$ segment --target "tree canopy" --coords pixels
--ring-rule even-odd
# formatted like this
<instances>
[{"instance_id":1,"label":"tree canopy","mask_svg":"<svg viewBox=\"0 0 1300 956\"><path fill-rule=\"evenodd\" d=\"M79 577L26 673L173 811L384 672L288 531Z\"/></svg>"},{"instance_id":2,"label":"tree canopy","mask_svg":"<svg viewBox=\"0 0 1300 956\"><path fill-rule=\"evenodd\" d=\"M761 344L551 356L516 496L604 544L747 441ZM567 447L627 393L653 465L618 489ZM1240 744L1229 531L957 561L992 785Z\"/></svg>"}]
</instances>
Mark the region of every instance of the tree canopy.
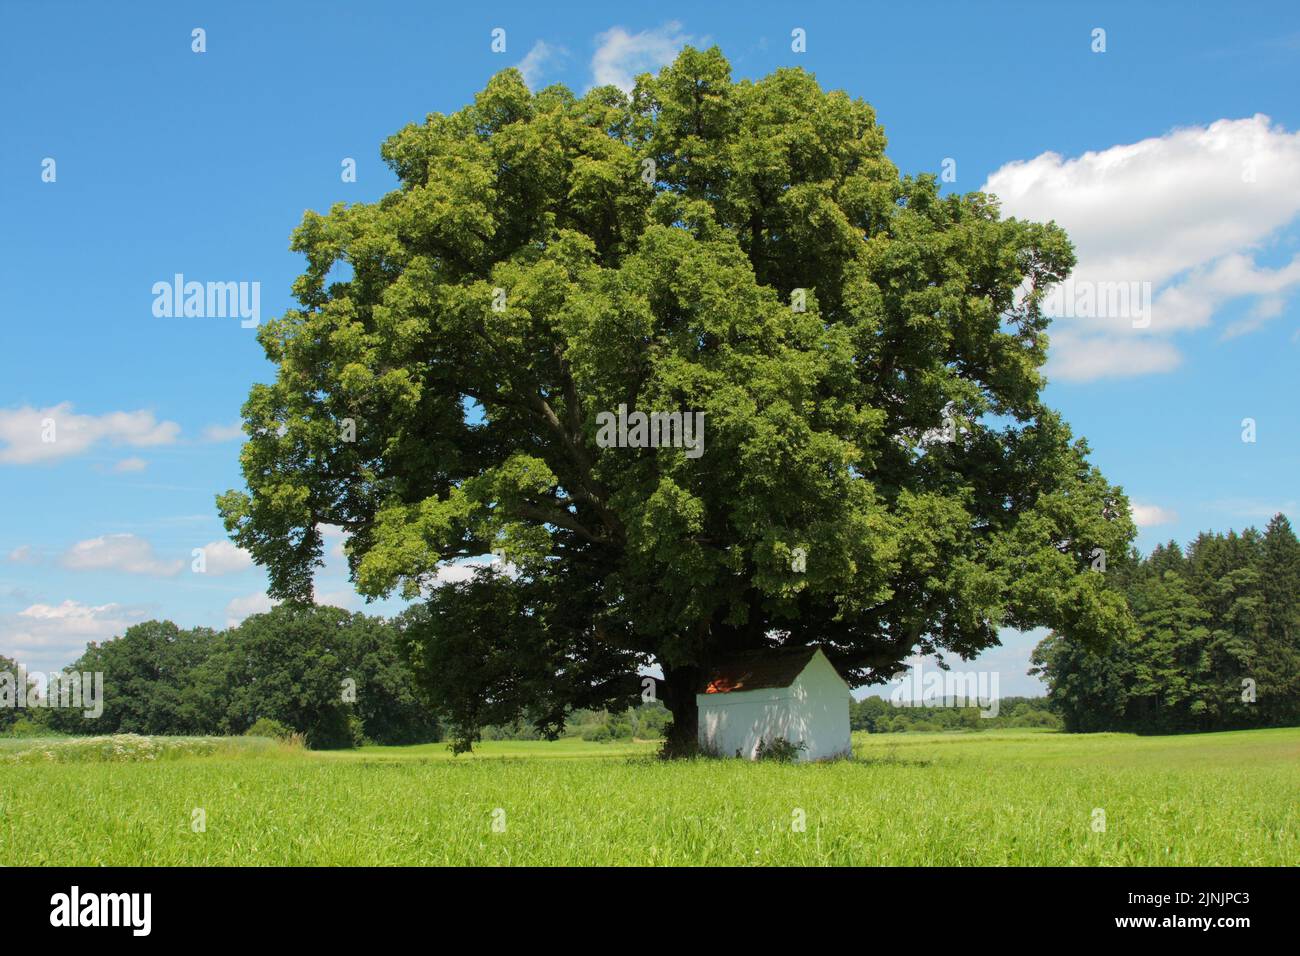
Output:
<instances>
[{"instance_id":1,"label":"tree canopy","mask_svg":"<svg viewBox=\"0 0 1300 956\"><path fill-rule=\"evenodd\" d=\"M416 660L484 663L425 668L425 682L460 698L468 738L480 713L499 721L530 706L553 724L566 705L625 704L640 690L637 668L658 663L679 740L693 739L699 668L732 651L817 642L854 686L883 679L913 652L972 655L996 642L999 627L1052 626L1096 643L1131 626L1122 597L1093 570L1098 552L1121 560L1134 534L1126 498L1088 462L1088 448L1040 398L1047 344L1042 298L1074 265L1071 243L1057 226L1001 218L994 196L941 194L933 175L900 176L871 107L795 68L736 83L721 51L688 49L657 75L641 75L631 95L603 86L578 97L560 84L531 93L515 69L497 74L466 108L402 128L381 149L401 185L380 200L306 213L291 242L307 261L294 289L299 304L258 331L277 378L253 387L245 407L244 491L218 497L227 528L268 570L275 597L307 599L327 524L346 530L349 567L363 594L434 598L409 616L407 635ZM677 447L602 447L596 417L622 406L649 412L703 412L704 454ZM446 563L495 550L517 573L438 587Z\"/></svg>"}]
</instances>

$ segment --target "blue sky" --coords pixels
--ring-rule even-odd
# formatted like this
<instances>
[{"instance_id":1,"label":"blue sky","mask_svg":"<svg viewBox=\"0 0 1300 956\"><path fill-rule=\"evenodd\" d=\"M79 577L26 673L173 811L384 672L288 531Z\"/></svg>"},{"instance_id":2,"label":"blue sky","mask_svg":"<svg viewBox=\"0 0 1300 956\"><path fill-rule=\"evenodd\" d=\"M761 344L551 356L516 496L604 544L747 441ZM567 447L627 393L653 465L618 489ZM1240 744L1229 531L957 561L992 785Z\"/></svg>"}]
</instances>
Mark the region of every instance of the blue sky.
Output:
<instances>
[{"instance_id":1,"label":"blue sky","mask_svg":"<svg viewBox=\"0 0 1300 956\"><path fill-rule=\"evenodd\" d=\"M1137 503L1141 546L1264 522L1279 509L1299 518L1300 420L1295 388L1300 328L1300 14L1293 4L1235 4L1216 11L1180 4L929 4L912 11L890 4L748 4L742 16L726 5L661 3L650 5L240 3L230 4L7 4L0 12L0 208L6 228L0 294L0 652L41 670L66 663L84 647L148 616L219 627L266 606L263 574L224 540L212 496L240 484L236 422L250 383L272 376L251 331L232 318L155 318L152 285L183 272L189 279L260 282L262 318L282 313L301 265L287 241L304 210L378 198L395 184L377 156L381 140L408 122L462 107L496 70L522 63L532 84L616 82L661 63L684 43L719 44L741 78L795 64L873 104L890 139L889 156L906 172L940 172L945 158L955 160L954 190L994 189L1012 214L1060 220L1080 247L1080 282L1149 282L1153 302L1146 328L1115 314L1067 318L1055 325L1048 398L1092 444L1095 460ZM1032 637L1011 635L973 667L999 670L1003 694L1037 690L1023 672ZM316 584L321 599L360 608L336 549ZM34 438L48 416L63 430L52 445ZM191 550L207 547L208 574L190 573ZM506 52L491 52L491 30L506 30ZM341 182L341 162L356 160L357 182ZM1256 442L1242 442L1242 419L1256 420ZM206 30L206 53L192 52L193 29ZM793 29L806 30L806 52L791 51ZM1105 52L1094 52L1094 29L1105 29ZM54 182L43 181L46 158L54 159Z\"/></svg>"}]
</instances>

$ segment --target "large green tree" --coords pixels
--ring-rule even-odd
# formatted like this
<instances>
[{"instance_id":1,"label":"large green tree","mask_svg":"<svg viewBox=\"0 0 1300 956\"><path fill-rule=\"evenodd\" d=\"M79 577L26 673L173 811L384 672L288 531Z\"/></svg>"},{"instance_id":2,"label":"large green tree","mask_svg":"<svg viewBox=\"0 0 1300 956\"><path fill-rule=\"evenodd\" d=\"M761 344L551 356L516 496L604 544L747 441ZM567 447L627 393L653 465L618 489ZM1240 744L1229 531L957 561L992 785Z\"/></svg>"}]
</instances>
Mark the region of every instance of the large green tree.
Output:
<instances>
[{"instance_id":1,"label":"large green tree","mask_svg":"<svg viewBox=\"0 0 1300 956\"><path fill-rule=\"evenodd\" d=\"M497 549L518 568L496 591L455 583L406 629L416 660L492 660L476 687L493 717L536 705L537 688L562 673L540 710L552 722L564 702L618 706L640 690L637 667L657 662L677 744L693 740L699 670L729 651L818 642L854 685L884 679L911 653L947 650L967 657L997 642L998 627L1052 626L1097 642L1129 626L1124 600L1094 570L1098 552L1123 557L1133 534L1126 498L1087 461L1088 449L1040 399L1047 342L1041 299L1074 265L1069 240L1057 226L1003 219L990 195L941 195L933 176L899 176L872 108L794 68L735 83L720 51L687 49L657 76L643 75L630 96L605 86L578 97L558 84L532 94L514 69L497 74L467 108L401 129L381 150L401 185L378 202L307 213L292 242L308 264L293 288L300 304L258 332L278 377L250 391L242 463L248 489L218 498L232 536L268 568L275 596L307 598L325 524L345 528L350 569L364 594L429 596L447 562ZM600 446L597 416L623 406L649 412L704 412L704 450ZM466 667L426 668L428 683L460 682L442 696L463 695ZM517 608L516 626L502 626L499 607Z\"/></svg>"},{"instance_id":2,"label":"large green tree","mask_svg":"<svg viewBox=\"0 0 1300 956\"><path fill-rule=\"evenodd\" d=\"M229 633L222 660L223 686L229 688L222 727L229 732L244 733L260 718L270 718L303 733L309 746L320 749L354 746L364 736L382 743L408 743L437 739L437 726L416 696L411 673L401 664L392 629L385 621L333 607L289 603L250 617Z\"/></svg>"},{"instance_id":3,"label":"large green tree","mask_svg":"<svg viewBox=\"0 0 1300 956\"><path fill-rule=\"evenodd\" d=\"M151 620L131 626L121 635L100 643L93 642L65 671L103 675L103 709L99 717L87 717L81 708L50 709L48 721L57 730L74 733L201 734L213 731L213 702L216 692L200 693L196 677L202 672L218 635L209 628L182 629L168 620Z\"/></svg>"}]
</instances>

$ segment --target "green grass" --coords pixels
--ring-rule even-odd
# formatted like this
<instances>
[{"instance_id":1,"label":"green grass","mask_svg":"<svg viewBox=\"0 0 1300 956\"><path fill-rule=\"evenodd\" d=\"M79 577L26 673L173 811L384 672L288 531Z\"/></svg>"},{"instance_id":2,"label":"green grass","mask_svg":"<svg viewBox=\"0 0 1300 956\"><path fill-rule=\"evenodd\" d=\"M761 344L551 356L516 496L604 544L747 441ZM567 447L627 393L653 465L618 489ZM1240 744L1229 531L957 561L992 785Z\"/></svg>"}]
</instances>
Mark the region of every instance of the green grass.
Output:
<instances>
[{"instance_id":1,"label":"green grass","mask_svg":"<svg viewBox=\"0 0 1300 956\"><path fill-rule=\"evenodd\" d=\"M0 761L0 864L956 864L1296 865L1300 856L1300 728L1161 738L1010 731L967 734L858 735L855 760L819 765L755 764L734 760L661 763L650 756L653 744L489 742L470 757L452 758L443 745L316 754L249 742L228 742L210 755L124 762ZM191 830L194 808L206 811L206 832ZM1105 809L1106 832L1093 832L1093 808ZM505 832L492 832L493 812L504 810ZM801 812L807 823L803 833L791 828Z\"/></svg>"}]
</instances>

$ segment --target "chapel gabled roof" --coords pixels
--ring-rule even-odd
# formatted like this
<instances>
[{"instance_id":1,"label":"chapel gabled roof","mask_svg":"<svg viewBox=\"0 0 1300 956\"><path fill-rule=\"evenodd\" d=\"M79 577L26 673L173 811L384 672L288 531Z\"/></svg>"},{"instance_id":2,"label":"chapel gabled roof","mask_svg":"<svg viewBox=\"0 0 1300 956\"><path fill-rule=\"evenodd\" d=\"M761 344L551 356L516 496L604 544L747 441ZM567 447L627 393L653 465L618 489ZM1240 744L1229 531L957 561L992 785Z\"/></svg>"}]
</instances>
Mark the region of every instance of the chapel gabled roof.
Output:
<instances>
[{"instance_id":1,"label":"chapel gabled roof","mask_svg":"<svg viewBox=\"0 0 1300 956\"><path fill-rule=\"evenodd\" d=\"M819 650L816 646L756 650L730 656L717 662L706 671L699 694L716 694L791 686Z\"/></svg>"}]
</instances>

